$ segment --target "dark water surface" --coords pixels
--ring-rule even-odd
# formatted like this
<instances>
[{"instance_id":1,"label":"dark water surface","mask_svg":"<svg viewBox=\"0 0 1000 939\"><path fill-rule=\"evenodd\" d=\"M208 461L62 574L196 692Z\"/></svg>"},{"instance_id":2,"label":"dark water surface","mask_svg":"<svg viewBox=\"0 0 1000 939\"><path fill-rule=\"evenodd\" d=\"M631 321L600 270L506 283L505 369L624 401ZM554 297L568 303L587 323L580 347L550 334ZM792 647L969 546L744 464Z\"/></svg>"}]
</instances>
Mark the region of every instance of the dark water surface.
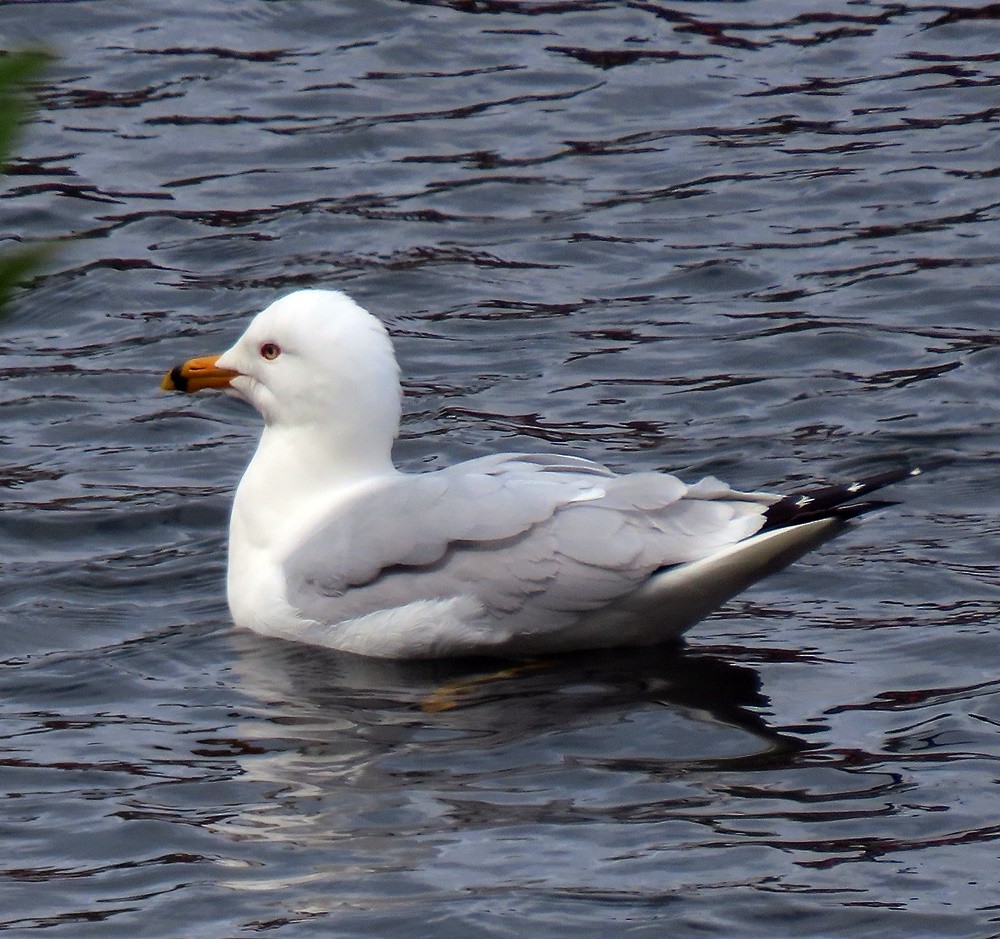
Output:
<instances>
[{"instance_id":1,"label":"dark water surface","mask_svg":"<svg viewBox=\"0 0 1000 939\"><path fill-rule=\"evenodd\" d=\"M42 42L60 54L0 201L3 234L28 241L75 235L0 327L0 584L0 932L58 937L455 936L976 937L1000 936L1000 588L998 534L999 14L997 6L856 2L559 2L555 0L0 3L0 46ZM502 449L563 450L625 468L717 474L743 487L776 487L889 467L910 454L942 465L898 492L903 504L865 522L697 627L684 651L571 657L491 676L488 663L410 667L319 653L233 631L223 600L224 538L230 493L252 449L259 421L236 401L159 395L159 374L180 358L223 350L255 310L297 285L340 285L388 321L408 380L401 464L416 469Z\"/></svg>"}]
</instances>

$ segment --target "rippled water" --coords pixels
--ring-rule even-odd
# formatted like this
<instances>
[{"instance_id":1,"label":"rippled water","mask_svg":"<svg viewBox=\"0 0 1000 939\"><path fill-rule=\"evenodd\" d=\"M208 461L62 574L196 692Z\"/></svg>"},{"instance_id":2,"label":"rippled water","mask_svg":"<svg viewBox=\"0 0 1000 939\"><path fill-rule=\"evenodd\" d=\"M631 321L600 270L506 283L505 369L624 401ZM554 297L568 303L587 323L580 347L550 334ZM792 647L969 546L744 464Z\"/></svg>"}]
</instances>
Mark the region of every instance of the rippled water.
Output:
<instances>
[{"instance_id":1,"label":"rippled water","mask_svg":"<svg viewBox=\"0 0 1000 939\"><path fill-rule=\"evenodd\" d=\"M560 2L556 0L96 2L0 4L0 46L42 42L60 54L0 201L1 230L12 239L71 239L0 325L2 624L0 631L0 931L73 937L424 936L994 936L1000 933L998 458L998 8L853 2ZM624 468L719 474L741 486L778 488L916 457L937 468L897 492L903 504L865 522L697 627L684 650L570 657L504 669L493 662L412 667L323 654L232 630L222 595L227 502L255 439L258 421L235 401L159 395L158 375L177 359L224 349L251 313L291 287L343 286L390 324L409 380L400 462L414 469L503 449L562 449Z\"/></svg>"}]
</instances>

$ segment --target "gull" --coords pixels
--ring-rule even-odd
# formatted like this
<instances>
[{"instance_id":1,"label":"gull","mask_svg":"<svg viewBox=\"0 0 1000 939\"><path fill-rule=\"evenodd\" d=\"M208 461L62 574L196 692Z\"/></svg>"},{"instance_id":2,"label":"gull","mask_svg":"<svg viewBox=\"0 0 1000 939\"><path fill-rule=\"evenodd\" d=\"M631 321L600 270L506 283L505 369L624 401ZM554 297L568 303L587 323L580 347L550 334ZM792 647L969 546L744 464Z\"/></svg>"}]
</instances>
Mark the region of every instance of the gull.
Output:
<instances>
[{"instance_id":1,"label":"gull","mask_svg":"<svg viewBox=\"0 0 1000 939\"><path fill-rule=\"evenodd\" d=\"M743 589L836 535L856 516L892 503L856 500L920 470L894 470L853 482L785 495L736 491L711 476L690 484L661 471L618 474L598 463L571 455L507 453L489 455L420 474L399 471L391 458L401 416L400 374L390 339L382 323L339 290L307 289L284 296L259 313L231 348L219 355L191 359L168 372L161 388L181 392L220 389L250 403L264 418L260 442L235 492L229 528L227 598L234 624L266 635L364 655L403 659L477 655L509 657L670 642Z\"/></svg>"}]
</instances>

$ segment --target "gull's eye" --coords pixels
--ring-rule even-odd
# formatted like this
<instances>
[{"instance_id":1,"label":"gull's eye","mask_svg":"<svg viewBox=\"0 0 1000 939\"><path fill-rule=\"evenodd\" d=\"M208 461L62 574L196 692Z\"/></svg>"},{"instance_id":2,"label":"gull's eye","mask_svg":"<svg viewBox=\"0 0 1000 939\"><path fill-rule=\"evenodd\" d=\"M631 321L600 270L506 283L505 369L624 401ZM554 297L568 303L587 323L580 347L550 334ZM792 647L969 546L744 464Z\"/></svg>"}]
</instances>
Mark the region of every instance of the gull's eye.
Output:
<instances>
[{"instance_id":1,"label":"gull's eye","mask_svg":"<svg viewBox=\"0 0 1000 939\"><path fill-rule=\"evenodd\" d=\"M265 360L272 361L280 355L281 349L276 343L268 342L261 345L260 350L260 354Z\"/></svg>"}]
</instances>

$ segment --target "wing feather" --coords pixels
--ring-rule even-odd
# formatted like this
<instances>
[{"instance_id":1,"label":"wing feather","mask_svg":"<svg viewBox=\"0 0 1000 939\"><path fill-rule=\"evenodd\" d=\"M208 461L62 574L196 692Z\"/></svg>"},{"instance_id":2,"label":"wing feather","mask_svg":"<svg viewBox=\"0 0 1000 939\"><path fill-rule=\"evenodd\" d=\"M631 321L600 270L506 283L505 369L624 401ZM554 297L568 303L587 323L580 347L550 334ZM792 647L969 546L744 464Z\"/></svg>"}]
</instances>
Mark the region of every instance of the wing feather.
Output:
<instances>
[{"instance_id":1,"label":"wing feather","mask_svg":"<svg viewBox=\"0 0 1000 939\"><path fill-rule=\"evenodd\" d=\"M745 497L710 479L690 488L673 476L649 472L619 477L601 465L570 457L498 455L427 474L401 475L385 486L359 496L320 521L284 562L287 599L304 617L332 624L420 600L446 600L458 597L474 600L486 621L505 621L509 629L533 631L563 628L571 618L598 608L632 591L662 567L703 557L760 529L766 504L755 494Z\"/></svg>"}]
</instances>

